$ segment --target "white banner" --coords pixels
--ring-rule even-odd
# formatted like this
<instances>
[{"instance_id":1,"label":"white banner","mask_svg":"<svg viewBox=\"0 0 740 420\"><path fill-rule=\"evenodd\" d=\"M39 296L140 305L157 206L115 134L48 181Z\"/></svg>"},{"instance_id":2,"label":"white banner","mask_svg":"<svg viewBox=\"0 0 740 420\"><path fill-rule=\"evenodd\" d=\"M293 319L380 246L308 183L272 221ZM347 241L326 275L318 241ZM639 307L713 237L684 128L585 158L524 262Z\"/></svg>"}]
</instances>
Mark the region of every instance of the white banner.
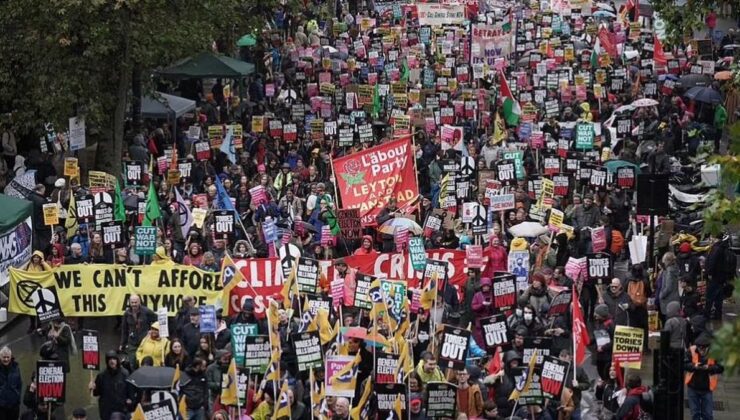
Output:
<instances>
[{"instance_id":1,"label":"white banner","mask_svg":"<svg viewBox=\"0 0 740 420\"><path fill-rule=\"evenodd\" d=\"M32 249L32 218L29 216L16 226L8 231L0 235L0 287L9 282L9 275L8 270L10 267L21 268L30 260Z\"/></svg>"},{"instance_id":2,"label":"white banner","mask_svg":"<svg viewBox=\"0 0 740 420\"><path fill-rule=\"evenodd\" d=\"M436 4L423 3L415 5L417 6L419 25L439 26L453 24L462 24L465 20L465 5L446 5Z\"/></svg>"},{"instance_id":3,"label":"white banner","mask_svg":"<svg viewBox=\"0 0 740 420\"><path fill-rule=\"evenodd\" d=\"M512 51L513 28L509 27L505 28L501 23L493 25L478 24L472 25L471 58L471 65L482 63L492 67L496 58L507 57Z\"/></svg>"}]
</instances>

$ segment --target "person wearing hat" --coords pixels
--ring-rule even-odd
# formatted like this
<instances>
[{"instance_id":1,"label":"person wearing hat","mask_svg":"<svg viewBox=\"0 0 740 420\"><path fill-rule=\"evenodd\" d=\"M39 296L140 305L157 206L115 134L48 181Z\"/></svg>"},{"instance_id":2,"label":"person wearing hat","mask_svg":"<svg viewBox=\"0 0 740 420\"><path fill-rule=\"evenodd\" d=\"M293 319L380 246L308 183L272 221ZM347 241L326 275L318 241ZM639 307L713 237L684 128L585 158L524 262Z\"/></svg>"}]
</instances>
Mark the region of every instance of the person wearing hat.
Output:
<instances>
[{"instance_id":1,"label":"person wearing hat","mask_svg":"<svg viewBox=\"0 0 740 420\"><path fill-rule=\"evenodd\" d=\"M709 333L704 333L696 339L695 343L689 347L684 359L684 369L685 373L684 382L687 388L687 393L689 405L693 419L705 419L709 420L713 419L713 392L716 388L718 383L719 375L723 373L724 367L713 358L709 356L709 349L711 344L712 338Z\"/></svg>"},{"instance_id":2,"label":"person wearing hat","mask_svg":"<svg viewBox=\"0 0 740 420\"><path fill-rule=\"evenodd\" d=\"M700 274L700 269L698 259L696 255L694 255L690 242L682 242L678 248L678 252L676 256L676 263L681 274L686 276L690 279L698 279Z\"/></svg>"},{"instance_id":3,"label":"person wearing hat","mask_svg":"<svg viewBox=\"0 0 740 420\"><path fill-rule=\"evenodd\" d=\"M605 304L597 304L594 310L594 322L593 327L590 331L591 335L591 342L596 344L596 351L595 360L598 374L601 380L606 381L609 377L609 368L611 364L614 328L614 323L610 316L609 307Z\"/></svg>"},{"instance_id":4,"label":"person wearing hat","mask_svg":"<svg viewBox=\"0 0 740 420\"><path fill-rule=\"evenodd\" d=\"M189 355L194 355L198 349L201 334L200 331L200 313L198 307L192 306L189 310L189 322L182 327L181 337L180 337Z\"/></svg>"},{"instance_id":5,"label":"person wearing hat","mask_svg":"<svg viewBox=\"0 0 740 420\"><path fill-rule=\"evenodd\" d=\"M105 356L105 369L97 374L94 380L90 380L89 387L95 397L99 397L98 406L100 419L110 419L113 413L117 412L126 414L128 410L127 407L132 403L133 397L131 390L126 381L129 374L127 370L121 366L121 362L117 352L114 350L109 350Z\"/></svg>"},{"instance_id":6,"label":"person wearing hat","mask_svg":"<svg viewBox=\"0 0 740 420\"><path fill-rule=\"evenodd\" d=\"M73 410L72 416L73 420L86 420L87 418L87 413L85 409L80 407Z\"/></svg>"},{"instance_id":7,"label":"person wearing hat","mask_svg":"<svg viewBox=\"0 0 740 420\"><path fill-rule=\"evenodd\" d=\"M334 281L342 281L344 284L343 305L350 308L354 307L354 302L356 286L356 282L355 275L357 270L348 266L344 258L339 258L334 261Z\"/></svg>"},{"instance_id":8,"label":"person wearing hat","mask_svg":"<svg viewBox=\"0 0 740 420\"><path fill-rule=\"evenodd\" d=\"M64 372L69 374L70 368L69 361L70 353L77 354L77 349L75 339L70 326L65 322L64 318L59 318L52 320L52 321L46 336L49 342L53 342L55 351L59 359L64 365Z\"/></svg>"},{"instance_id":9,"label":"person wearing hat","mask_svg":"<svg viewBox=\"0 0 740 420\"><path fill-rule=\"evenodd\" d=\"M624 288L620 279L615 277L611 280L609 288L602 294L603 303L607 305L611 319L613 319L615 324L629 326L629 321L628 310L632 307L632 302L628 294L624 290Z\"/></svg>"},{"instance_id":10,"label":"person wearing hat","mask_svg":"<svg viewBox=\"0 0 740 420\"><path fill-rule=\"evenodd\" d=\"M277 193L276 200L278 200L283 197L287 189L292 185L293 181L293 174L289 163L285 162L281 166L280 170L275 177L273 184L274 189Z\"/></svg>"},{"instance_id":11,"label":"person wearing hat","mask_svg":"<svg viewBox=\"0 0 740 420\"><path fill-rule=\"evenodd\" d=\"M215 353L215 363L211 363L207 368L205 374L210 393L209 402L209 406L212 407L216 398L221 395L222 387L222 377L227 374L232 356L231 352L227 350L217 350Z\"/></svg>"},{"instance_id":12,"label":"person wearing hat","mask_svg":"<svg viewBox=\"0 0 740 420\"><path fill-rule=\"evenodd\" d=\"M164 360L166 355L169 351L169 339L161 337L159 332L160 328L159 321L152 323L148 335L143 339L136 352L136 360L139 365L146 356L151 357L154 366L164 366Z\"/></svg>"},{"instance_id":13,"label":"person wearing hat","mask_svg":"<svg viewBox=\"0 0 740 420\"><path fill-rule=\"evenodd\" d=\"M7 419L17 419L19 415L22 385L21 372L18 363L14 360L11 349L7 346L3 346L0 350L0 409L3 414L0 418Z\"/></svg>"}]
</instances>

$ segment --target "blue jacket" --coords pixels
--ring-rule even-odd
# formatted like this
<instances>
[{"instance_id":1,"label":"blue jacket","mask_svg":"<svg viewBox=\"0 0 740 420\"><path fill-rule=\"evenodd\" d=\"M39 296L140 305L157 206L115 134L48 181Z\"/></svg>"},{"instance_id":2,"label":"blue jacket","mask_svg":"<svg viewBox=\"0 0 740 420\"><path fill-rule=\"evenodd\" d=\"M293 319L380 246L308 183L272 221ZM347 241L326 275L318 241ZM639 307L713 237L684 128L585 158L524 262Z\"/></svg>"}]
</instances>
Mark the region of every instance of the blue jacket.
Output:
<instances>
[{"instance_id":1,"label":"blue jacket","mask_svg":"<svg viewBox=\"0 0 740 420\"><path fill-rule=\"evenodd\" d=\"M16 407L20 405L21 401L21 394L22 386L20 370L18 364L12 359L10 363L7 367L0 364L0 408L7 407Z\"/></svg>"}]
</instances>

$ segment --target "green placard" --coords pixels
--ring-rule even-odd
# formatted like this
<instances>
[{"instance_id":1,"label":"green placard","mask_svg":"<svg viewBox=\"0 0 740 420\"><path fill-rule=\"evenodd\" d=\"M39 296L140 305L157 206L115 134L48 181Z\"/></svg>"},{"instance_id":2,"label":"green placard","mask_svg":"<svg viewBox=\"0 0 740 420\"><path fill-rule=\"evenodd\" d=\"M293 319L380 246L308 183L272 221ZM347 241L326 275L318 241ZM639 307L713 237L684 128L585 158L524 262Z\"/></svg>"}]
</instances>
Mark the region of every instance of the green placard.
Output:
<instances>
[{"instance_id":1,"label":"green placard","mask_svg":"<svg viewBox=\"0 0 740 420\"><path fill-rule=\"evenodd\" d=\"M423 238L418 237L414 237L409 239L409 250L410 258L413 269L419 271L423 271L426 265L426 255Z\"/></svg>"},{"instance_id":2,"label":"green placard","mask_svg":"<svg viewBox=\"0 0 740 420\"><path fill-rule=\"evenodd\" d=\"M153 227L137 226L135 229L135 254L140 255L154 255L157 244L157 228Z\"/></svg>"},{"instance_id":3,"label":"green placard","mask_svg":"<svg viewBox=\"0 0 740 420\"><path fill-rule=\"evenodd\" d=\"M523 162L523 151L508 151L503 153L503 159L508 160L514 160L516 177L519 181L525 179L525 172Z\"/></svg>"},{"instance_id":4,"label":"green placard","mask_svg":"<svg viewBox=\"0 0 740 420\"><path fill-rule=\"evenodd\" d=\"M592 124L588 123L580 123L576 125L576 139L575 144L576 150L580 150L584 151L593 149L595 132Z\"/></svg>"}]
</instances>

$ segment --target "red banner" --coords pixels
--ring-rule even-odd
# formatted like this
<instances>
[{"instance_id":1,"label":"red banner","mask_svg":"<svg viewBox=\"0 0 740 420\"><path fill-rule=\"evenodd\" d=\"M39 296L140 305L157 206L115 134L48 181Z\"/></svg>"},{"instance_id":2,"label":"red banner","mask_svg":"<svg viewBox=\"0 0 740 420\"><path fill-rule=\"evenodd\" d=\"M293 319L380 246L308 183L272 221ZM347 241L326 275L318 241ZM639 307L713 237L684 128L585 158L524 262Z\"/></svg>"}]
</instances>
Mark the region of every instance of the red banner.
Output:
<instances>
[{"instance_id":1,"label":"red banner","mask_svg":"<svg viewBox=\"0 0 740 420\"><path fill-rule=\"evenodd\" d=\"M343 209L359 209L363 226L376 226L376 218L381 209L386 206L388 199L396 198L400 208L404 203L414 200L418 195L418 187L414 167L414 154L409 137L403 139L390 142L347 156L336 159L333 162L337 185L341 196Z\"/></svg>"},{"instance_id":2,"label":"red banner","mask_svg":"<svg viewBox=\"0 0 740 420\"><path fill-rule=\"evenodd\" d=\"M255 313L262 317L267 304L267 297L280 293L282 286L282 277L279 258L256 258L254 259L236 259L235 263L246 281L240 283L232 290L229 301L229 313L234 314L240 310L245 299L253 297L255 305ZM350 256L343 258L349 267L359 272L392 280L406 280L409 287L414 288L418 287L424 272L413 270L408 253L380 253L373 255ZM467 265L465 255L465 251L441 249L427 250L427 258L451 263L448 266L448 274L451 284L458 286L464 285L467 280ZM334 270L331 259L319 261L322 277L330 280L334 280Z\"/></svg>"}]
</instances>

